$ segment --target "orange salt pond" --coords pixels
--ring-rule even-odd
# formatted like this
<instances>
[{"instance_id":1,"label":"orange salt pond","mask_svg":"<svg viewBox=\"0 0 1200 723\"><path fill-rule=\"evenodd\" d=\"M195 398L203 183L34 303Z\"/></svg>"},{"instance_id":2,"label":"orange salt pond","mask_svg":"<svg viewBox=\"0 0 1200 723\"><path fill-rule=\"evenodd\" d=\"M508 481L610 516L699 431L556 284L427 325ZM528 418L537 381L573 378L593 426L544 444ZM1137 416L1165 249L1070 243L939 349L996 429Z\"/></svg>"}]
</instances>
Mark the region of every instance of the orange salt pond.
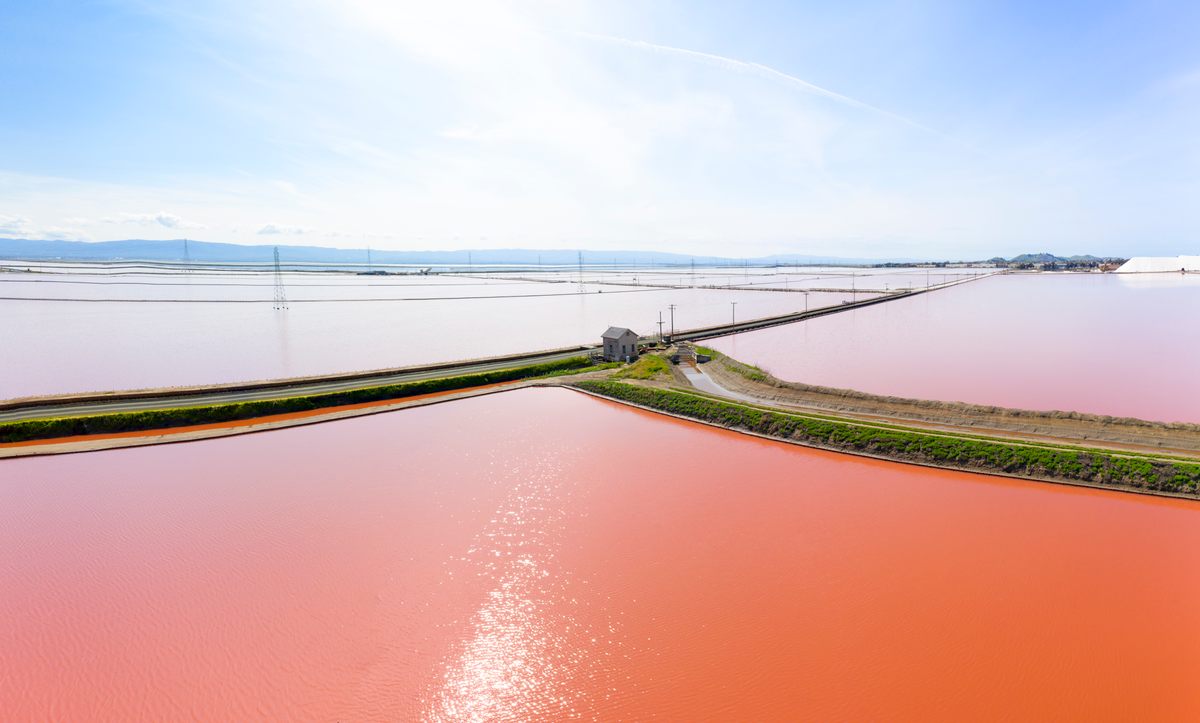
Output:
<instances>
[{"instance_id":1,"label":"orange salt pond","mask_svg":"<svg viewBox=\"0 0 1200 723\"><path fill-rule=\"evenodd\" d=\"M0 705L7 719L560 719L567 717L701 719L1197 719L1200 715L1200 623L1200 504L938 471L808 450L658 416L559 389L529 389L399 412L219 440L0 463Z\"/></svg>"}]
</instances>

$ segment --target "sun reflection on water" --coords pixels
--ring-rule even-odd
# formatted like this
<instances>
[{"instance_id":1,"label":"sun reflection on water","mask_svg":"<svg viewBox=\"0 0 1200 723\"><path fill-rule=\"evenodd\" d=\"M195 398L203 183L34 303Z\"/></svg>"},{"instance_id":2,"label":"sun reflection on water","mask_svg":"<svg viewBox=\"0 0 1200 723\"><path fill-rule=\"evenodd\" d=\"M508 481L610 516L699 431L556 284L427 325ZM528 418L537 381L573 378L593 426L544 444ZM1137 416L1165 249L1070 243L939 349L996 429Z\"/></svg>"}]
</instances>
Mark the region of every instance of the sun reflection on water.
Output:
<instances>
[{"instance_id":1,"label":"sun reflection on water","mask_svg":"<svg viewBox=\"0 0 1200 723\"><path fill-rule=\"evenodd\" d=\"M425 720L441 721L519 720L572 717L585 714L591 705L585 694L604 673L620 643L615 640L616 625L606 624L603 634L592 631L576 615L580 603L570 590L588 581L576 579L558 564L557 553L571 514L581 514L570 499L576 491L563 463L561 449L558 456L546 456L516 469L503 470L500 475L511 481L513 490L462 560L496 583L472 617L464 641L446 662L444 675L423 706ZM572 681L587 678L591 686L572 685Z\"/></svg>"}]
</instances>

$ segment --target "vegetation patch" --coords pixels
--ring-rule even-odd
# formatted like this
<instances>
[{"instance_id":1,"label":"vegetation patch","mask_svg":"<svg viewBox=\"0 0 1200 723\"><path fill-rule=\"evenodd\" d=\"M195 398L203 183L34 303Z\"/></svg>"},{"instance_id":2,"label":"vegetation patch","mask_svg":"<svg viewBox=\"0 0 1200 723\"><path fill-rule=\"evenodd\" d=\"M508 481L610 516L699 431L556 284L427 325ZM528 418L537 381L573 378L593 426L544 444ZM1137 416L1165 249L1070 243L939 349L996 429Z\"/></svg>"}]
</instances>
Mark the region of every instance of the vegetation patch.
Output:
<instances>
[{"instance_id":1,"label":"vegetation patch","mask_svg":"<svg viewBox=\"0 0 1200 723\"><path fill-rule=\"evenodd\" d=\"M745 378L755 382L767 382L770 378L769 374L756 366L734 360L727 356L721 355L720 362L727 369Z\"/></svg>"},{"instance_id":2,"label":"vegetation patch","mask_svg":"<svg viewBox=\"0 0 1200 723\"><path fill-rule=\"evenodd\" d=\"M458 376L424 380L312 395L224 404L17 421L0 424L0 443L12 443L55 438L152 430L230 422L275 415L310 411L333 407L390 400L531 378L542 378L610 368L612 364L593 365L585 355L558 361Z\"/></svg>"},{"instance_id":3,"label":"vegetation patch","mask_svg":"<svg viewBox=\"0 0 1200 723\"><path fill-rule=\"evenodd\" d=\"M1196 496L1200 485L1200 464L1092 449L1048 448L1030 445L874 427L842 421L765 410L686 393L608 381L581 380L573 384L580 389L668 413L803 444L970 471L994 472L1037 479L1070 481Z\"/></svg>"},{"instance_id":4,"label":"vegetation patch","mask_svg":"<svg viewBox=\"0 0 1200 723\"><path fill-rule=\"evenodd\" d=\"M648 380L657 378L670 376L670 370L667 361L661 356L654 354L642 354L637 361L614 374L613 378Z\"/></svg>"}]
</instances>

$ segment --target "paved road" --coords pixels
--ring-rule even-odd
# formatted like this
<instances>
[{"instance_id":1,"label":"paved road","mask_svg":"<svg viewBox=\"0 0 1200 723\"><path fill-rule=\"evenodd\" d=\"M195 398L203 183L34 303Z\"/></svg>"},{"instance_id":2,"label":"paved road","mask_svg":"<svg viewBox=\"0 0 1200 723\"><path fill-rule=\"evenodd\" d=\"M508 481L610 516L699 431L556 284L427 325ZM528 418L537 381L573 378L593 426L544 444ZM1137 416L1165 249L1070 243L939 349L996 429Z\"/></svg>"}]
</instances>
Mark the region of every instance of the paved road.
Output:
<instances>
[{"instance_id":1,"label":"paved road","mask_svg":"<svg viewBox=\"0 0 1200 723\"><path fill-rule=\"evenodd\" d=\"M562 360L597 350L598 345L546 352L398 370L391 372L370 372L359 374L342 374L293 380L281 380L188 390L75 395L26 400L19 403L0 403L0 422L169 408L204 406L215 404L273 399L316 394L497 370ZM877 297L858 302L820 308L768 318L678 332L675 340L699 340L804 320L886 302L977 280L973 277L932 287Z\"/></svg>"}]
</instances>

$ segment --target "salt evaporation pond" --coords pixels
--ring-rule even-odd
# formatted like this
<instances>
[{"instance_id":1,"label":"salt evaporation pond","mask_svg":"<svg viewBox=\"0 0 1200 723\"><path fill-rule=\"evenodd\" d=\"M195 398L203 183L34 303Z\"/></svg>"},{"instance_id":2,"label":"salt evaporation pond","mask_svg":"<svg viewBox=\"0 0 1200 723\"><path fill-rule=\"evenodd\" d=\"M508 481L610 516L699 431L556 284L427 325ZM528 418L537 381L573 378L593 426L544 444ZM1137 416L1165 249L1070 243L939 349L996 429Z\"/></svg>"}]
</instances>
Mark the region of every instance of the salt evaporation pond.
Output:
<instances>
[{"instance_id":1,"label":"salt evaporation pond","mask_svg":"<svg viewBox=\"0 0 1200 723\"><path fill-rule=\"evenodd\" d=\"M528 282L456 276L350 277L327 274L286 274L287 311L273 310L271 274L73 272L52 274L0 274L0 399L38 395L235 382L426 364L597 343L600 335L609 325L627 326L643 334L655 334L660 313L669 320L668 305L674 303L677 330L727 323L734 312L741 321L872 297L869 293L827 292L799 293Z\"/></svg>"},{"instance_id":2,"label":"salt evaporation pond","mask_svg":"<svg viewBox=\"0 0 1200 723\"><path fill-rule=\"evenodd\" d=\"M1200 275L1025 274L998 276L909 298L809 321L711 340L709 345L740 360L757 365L786 380L905 397L964 402L1040 410L1063 410L1164 421L1200 422Z\"/></svg>"},{"instance_id":3,"label":"salt evaporation pond","mask_svg":"<svg viewBox=\"0 0 1200 723\"><path fill-rule=\"evenodd\" d=\"M8 719L560 720L572 716L607 719L878 720L1195 720L1200 717L1200 624L1200 504L882 463L790 446L645 413L564 390L530 389L345 421L211 441L0 462L0 708Z\"/></svg>"}]
</instances>

